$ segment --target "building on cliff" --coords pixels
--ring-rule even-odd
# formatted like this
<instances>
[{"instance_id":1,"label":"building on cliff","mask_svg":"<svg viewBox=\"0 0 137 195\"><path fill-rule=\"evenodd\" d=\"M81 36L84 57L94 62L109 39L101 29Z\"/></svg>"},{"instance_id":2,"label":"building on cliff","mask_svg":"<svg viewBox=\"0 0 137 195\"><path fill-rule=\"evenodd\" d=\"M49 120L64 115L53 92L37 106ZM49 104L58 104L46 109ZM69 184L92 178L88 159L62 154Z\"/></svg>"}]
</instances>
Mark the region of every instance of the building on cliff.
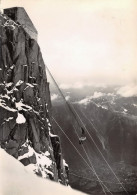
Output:
<instances>
[{"instance_id":1,"label":"building on cliff","mask_svg":"<svg viewBox=\"0 0 137 195\"><path fill-rule=\"evenodd\" d=\"M38 175L44 178L49 178L55 181L60 181L63 185L68 185L68 167L64 162L61 149L60 140L58 136L54 135L54 131L51 124L51 105L49 85L46 75L44 62L37 41L37 31L31 21L24 9L15 7L17 8L4 9L4 14L0 14L0 26L1 24L0 33L0 41L1 45L0 52L0 144L2 148L6 150L9 154L13 156Z\"/></svg>"}]
</instances>

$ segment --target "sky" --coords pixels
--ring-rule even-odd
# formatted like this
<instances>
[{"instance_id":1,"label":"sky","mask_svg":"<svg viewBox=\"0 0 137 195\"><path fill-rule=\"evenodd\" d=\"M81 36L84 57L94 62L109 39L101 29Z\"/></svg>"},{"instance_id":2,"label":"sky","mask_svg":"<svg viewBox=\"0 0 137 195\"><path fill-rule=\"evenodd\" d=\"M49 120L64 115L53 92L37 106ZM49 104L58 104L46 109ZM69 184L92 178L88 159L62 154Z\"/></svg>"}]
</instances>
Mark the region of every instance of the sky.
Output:
<instances>
[{"instance_id":1,"label":"sky","mask_svg":"<svg viewBox=\"0 0 137 195\"><path fill-rule=\"evenodd\" d=\"M19 6L24 7L32 20L39 33L38 40L42 53L45 62L48 66L56 80L58 84L63 85L75 86L95 84L137 84L136 74L137 76L137 22L136 24L137 16L137 4L136 0L3 0L1 6L4 8Z\"/></svg>"}]
</instances>

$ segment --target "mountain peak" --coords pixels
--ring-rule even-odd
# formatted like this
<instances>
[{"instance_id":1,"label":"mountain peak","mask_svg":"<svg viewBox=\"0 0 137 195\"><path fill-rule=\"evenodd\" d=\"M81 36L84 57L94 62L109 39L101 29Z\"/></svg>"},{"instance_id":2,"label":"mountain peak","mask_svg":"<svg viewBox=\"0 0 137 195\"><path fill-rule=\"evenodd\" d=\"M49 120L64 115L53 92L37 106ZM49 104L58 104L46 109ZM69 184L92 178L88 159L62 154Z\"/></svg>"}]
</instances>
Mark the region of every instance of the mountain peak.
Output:
<instances>
[{"instance_id":1,"label":"mountain peak","mask_svg":"<svg viewBox=\"0 0 137 195\"><path fill-rule=\"evenodd\" d=\"M66 185L68 184L68 167L63 164L63 158L61 150L60 140L58 136L51 137L51 134L55 134L51 124L51 105L49 84L47 81L45 66L39 46L36 40L37 36L37 32L26 12L23 8L16 7L3 10L5 14L1 14L1 32L0 40L2 44L0 55L2 59L0 65L0 146L17 159L24 165L28 167L36 174L44 178L48 178Z\"/></svg>"},{"instance_id":2,"label":"mountain peak","mask_svg":"<svg viewBox=\"0 0 137 195\"><path fill-rule=\"evenodd\" d=\"M6 14L6 15L17 23L21 25L22 25L25 30L30 36L33 39L37 40L37 35L38 33L35 27L27 13L23 7L14 7L10 8L4 9L4 14Z\"/></svg>"}]
</instances>

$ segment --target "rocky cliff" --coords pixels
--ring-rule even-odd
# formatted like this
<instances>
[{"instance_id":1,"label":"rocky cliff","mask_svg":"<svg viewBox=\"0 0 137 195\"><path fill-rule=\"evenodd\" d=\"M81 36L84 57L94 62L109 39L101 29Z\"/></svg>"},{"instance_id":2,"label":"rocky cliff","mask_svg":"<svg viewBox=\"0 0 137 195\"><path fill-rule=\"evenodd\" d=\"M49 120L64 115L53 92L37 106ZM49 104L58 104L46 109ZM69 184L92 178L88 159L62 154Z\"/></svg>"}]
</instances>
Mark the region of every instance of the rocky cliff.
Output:
<instances>
[{"instance_id":1,"label":"rocky cliff","mask_svg":"<svg viewBox=\"0 0 137 195\"><path fill-rule=\"evenodd\" d=\"M0 68L0 145L9 153L38 175L44 178L49 178L56 181L60 181L64 185L68 185L68 167L62 156L60 141L59 137L55 135L51 123L51 106L49 86L46 75L45 68L40 49L36 40L37 36L37 32L28 16L23 8L13 8L7 9L0 16Z\"/></svg>"}]
</instances>

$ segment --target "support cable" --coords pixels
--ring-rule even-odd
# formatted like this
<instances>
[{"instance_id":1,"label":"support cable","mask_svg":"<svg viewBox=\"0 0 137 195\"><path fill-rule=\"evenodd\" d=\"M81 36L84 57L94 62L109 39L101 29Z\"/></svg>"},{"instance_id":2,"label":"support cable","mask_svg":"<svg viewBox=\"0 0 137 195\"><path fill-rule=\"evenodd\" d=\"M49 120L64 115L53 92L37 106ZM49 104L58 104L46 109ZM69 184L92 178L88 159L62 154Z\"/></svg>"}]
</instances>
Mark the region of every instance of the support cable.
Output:
<instances>
[{"instance_id":1,"label":"support cable","mask_svg":"<svg viewBox=\"0 0 137 195\"><path fill-rule=\"evenodd\" d=\"M82 147L90 164L95 175L96 175L97 179L101 186L104 193L106 194L106 192L104 188L106 188L108 192L112 195L113 195L107 187L100 179L92 163L90 158L89 157L89 156L86 151L84 146L82 144ZM75 128L74 126L74 128L76 133L78 138L79 138L78 134Z\"/></svg>"},{"instance_id":2,"label":"support cable","mask_svg":"<svg viewBox=\"0 0 137 195\"><path fill-rule=\"evenodd\" d=\"M128 194L127 190L125 188L115 173L107 161L97 145L92 137L85 126L85 125L78 114L77 113L73 105L68 102L63 94L54 78L51 73L48 67L46 66L48 65L45 65L49 74L54 82L61 95L68 106L69 109L73 115L73 116L77 122L78 125L81 126L82 123L83 127L85 127L86 130L92 141L100 154L108 166L109 168L112 172L115 177L121 185L121 186L126 193L127 194ZM80 124L78 120L77 121L78 117L81 122L81 124ZM70 139L70 141L75 148L76 148L71 141ZM66 136L68 137L67 134ZM84 160L85 162L85 159Z\"/></svg>"},{"instance_id":3,"label":"support cable","mask_svg":"<svg viewBox=\"0 0 137 195\"><path fill-rule=\"evenodd\" d=\"M127 194L128 194L127 190L125 188L115 173L107 161L102 153L99 148L90 134L87 129L80 117L76 111L73 105L73 108L78 117L85 128L92 141L100 154L108 166L109 168L112 172L115 177L121 185L123 189L126 193Z\"/></svg>"},{"instance_id":4,"label":"support cable","mask_svg":"<svg viewBox=\"0 0 137 195\"><path fill-rule=\"evenodd\" d=\"M105 193L104 187L102 187L103 186L105 186L108 191L113 195L103 183L102 185L102 183L98 176L97 175L97 174L92 164L92 167L90 166L80 153L74 145L67 135L58 123L54 118L53 116L52 118L56 124L60 129L69 141L70 142L77 152L82 158L86 164L96 176L98 180L103 190L103 191L105 194L106 195L106 191Z\"/></svg>"},{"instance_id":5,"label":"support cable","mask_svg":"<svg viewBox=\"0 0 137 195\"><path fill-rule=\"evenodd\" d=\"M63 99L67 105L69 110L72 114L76 121L78 125L78 126L82 126L81 125L78 120L70 105L68 101L66 99L64 95L60 89L58 85L50 71L48 67L46 66L48 65L45 65L48 72L50 76L55 84Z\"/></svg>"},{"instance_id":6,"label":"support cable","mask_svg":"<svg viewBox=\"0 0 137 195\"><path fill-rule=\"evenodd\" d=\"M83 157L80 153L76 147L72 142L67 135L63 130L56 120L55 121L54 117L52 117L53 120L63 133L72 145L77 152L84 161L86 164L91 170L93 172L92 168L91 167Z\"/></svg>"}]
</instances>

